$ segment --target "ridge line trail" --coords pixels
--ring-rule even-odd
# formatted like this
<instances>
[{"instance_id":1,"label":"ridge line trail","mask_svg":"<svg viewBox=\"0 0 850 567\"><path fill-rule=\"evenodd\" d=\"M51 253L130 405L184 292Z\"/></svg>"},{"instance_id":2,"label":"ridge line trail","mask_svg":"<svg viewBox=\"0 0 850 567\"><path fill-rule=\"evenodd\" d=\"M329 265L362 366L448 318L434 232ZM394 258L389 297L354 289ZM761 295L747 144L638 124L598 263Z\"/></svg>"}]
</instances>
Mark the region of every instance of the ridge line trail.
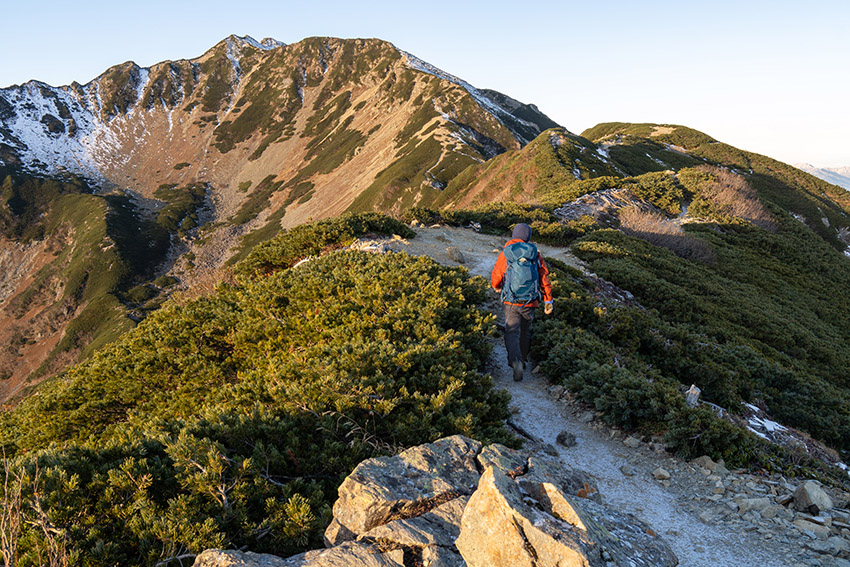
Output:
<instances>
[{"instance_id":1,"label":"ridge line trail","mask_svg":"<svg viewBox=\"0 0 850 567\"><path fill-rule=\"evenodd\" d=\"M670 544L683 567L736 567L744 565L757 565L761 567L784 567L788 565L757 532L738 532L724 525L707 525L694 513L682 508L681 504L690 501L693 492L663 486L652 478L652 471L659 466L669 469L682 461L665 454L652 453L647 447L630 448L601 430L579 420L576 414L584 412L578 406L568 407L550 397L547 392L549 384L542 375L526 370L524 381L513 382L503 339L491 338L493 349L487 368L496 386L511 393L512 420L541 443L555 446L559 457L566 465L589 473L596 479L600 493L607 504L633 514L646 522ZM482 234L463 228L440 227L416 230L418 237L403 242L402 249L413 255L428 255L442 264L467 267L471 274L488 278L498 253L506 241L504 237ZM545 258L555 258L579 268L582 264L566 249L537 244ZM556 436L565 429L576 436L577 445L567 449L556 444ZM460 250L466 260L461 264L449 258L446 249L453 246ZM486 306L503 321L504 315L494 295ZM619 470L626 463L634 469L634 476L627 476ZM676 475L689 474L683 471Z\"/></svg>"}]
</instances>

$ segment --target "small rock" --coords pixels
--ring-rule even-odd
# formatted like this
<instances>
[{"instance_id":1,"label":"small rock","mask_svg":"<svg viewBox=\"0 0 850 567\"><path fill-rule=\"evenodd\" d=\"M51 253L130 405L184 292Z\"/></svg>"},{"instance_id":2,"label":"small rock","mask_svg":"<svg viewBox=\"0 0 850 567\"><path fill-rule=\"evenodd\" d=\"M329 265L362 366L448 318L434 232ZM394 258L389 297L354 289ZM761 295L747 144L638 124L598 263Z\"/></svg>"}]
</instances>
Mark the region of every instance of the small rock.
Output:
<instances>
[{"instance_id":1,"label":"small rock","mask_svg":"<svg viewBox=\"0 0 850 567\"><path fill-rule=\"evenodd\" d=\"M704 455L690 461L692 465L693 464L703 468L711 471L715 470L717 465L708 455Z\"/></svg>"},{"instance_id":2,"label":"small rock","mask_svg":"<svg viewBox=\"0 0 850 567\"><path fill-rule=\"evenodd\" d=\"M419 228L423 226L423 224L419 221L415 219L410 222L410 227L413 228Z\"/></svg>"},{"instance_id":3,"label":"small rock","mask_svg":"<svg viewBox=\"0 0 850 567\"><path fill-rule=\"evenodd\" d=\"M565 447L572 447L577 445L577 440L575 435L565 430L558 434L556 441L559 444Z\"/></svg>"},{"instance_id":4,"label":"small rock","mask_svg":"<svg viewBox=\"0 0 850 567\"><path fill-rule=\"evenodd\" d=\"M822 539L824 540L828 538L831 532L829 528L801 519L797 519L792 523L801 531L806 532L810 532L815 535L818 539Z\"/></svg>"},{"instance_id":5,"label":"small rock","mask_svg":"<svg viewBox=\"0 0 850 567\"><path fill-rule=\"evenodd\" d=\"M660 467L653 471L653 477L657 480L669 480L671 477L670 473L666 470Z\"/></svg>"},{"instance_id":6,"label":"small rock","mask_svg":"<svg viewBox=\"0 0 850 567\"><path fill-rule=\"evenodd\" d=\"M831 546L839 552L850 552L850 542L843 538L838 536L833 536L827 539Z\"/></svg>"},{"instance_id":7,"label":"small rock","mask_svg":"<svg viewBox=\"0 0 850 567\"><path fill-rule=\"evenodd\" d=\"M716 462L706 455L704 455L691 461L691 463L710 472L705 476L708 476L712 473L722 476L726 476L729 472L722 461Z\"/></svg>"},{"instance_id":8,"label":"small rock","mask_svg":"<svg viewBox=\"0 0 850 567\"><path fill-rule=\"evenodd\" d=\"M793 494L784 494L786 495L779 496L775 498L776 503L780 505L785 506L792 502L793 502L794 498Z\"/></svg>"},{"instance_id":9,"label":"small rock","mask_svg":"<svg viewBox=\"0 0 850 567\"><path fill-rule=\"evenodd\" d=\"M551 397L555 399L559 399L563 396L565 389L562 385L553 385L548 388L548 392Z\"/></svg>"},{"instance_id":10,"label":"small rock","mask_svg":"<svg viewBox=\"0 0 850 567\"><path fill-rule=\"evenodd\" d=\"M626 464L626 465L621 466L620 469L621 473L625 475L626 476L632 476L636 473L635 472L634 468L631 466Z\"/></svg>"},{"instance_id":11,"label":"small rock","mask_svg":"<svg viewBox=\"0 0 850 567\"><path fill-rule=\"evenodd\" d=\"M809 541L804 544L804 547L821 554L828 554L835 555L850 550L850 544L841 537L833 536L824 541L819 540Z\"/></svg>"},{"instance_id":12,"label":"small rock","mask_svg":"<svg viewBox=\"0 0 850 567\"><path fill-rule=\"evenodd\" d=\"M771 505L764 509L761 513L762 517L766 519L772 519L776 517L783 509L782 507L775 505Z\"/></svg>"},{"instance_id":13,"label":"small rock","mask_svg":"<svg viewBox=\"0 0 850 567\"><path fill-rule=\"evenodd\" d=\"M632 436L628 436L623 442L623 444L630 448L637 448L641 446L642 442L638 439Z\"/></svg>"},{"instance_id":14,"label":"small rock","mask_svg":"<svg viewBox=\"0 0 850 567\"><path fill-rule=\"evenodd\" d=\"M814 516L803 513L798 513L797 517L816 524L828 527L832 525L832 518L827 516Z\"/></svg>"},{"instance_id":15,"label":"small rock","mask_svg":"<svg viewBox=\"0 0 850 567\"><path fill-rule=\"evenodd\" d=\"M578 416L578 421L582 423L588 423L592 422L595 418L595 414L591 411L587 411Z\"/></svg>"},{"instance_id":16,"label":"small rock","mask_svg":"<svg viewBox=\"0 0 850 567\"><path fill-rule=\"evenodd\" d=\"M752 510L760 511L770 506L770 501L766 498L743 498L737 497L736 501L738 505L738 512L741 516Z\"/></svg>"},{"instance_id":17,"label":"small rock","mask_svg":"<svg viewBox=\"0 0 850 567\"><path fill-rule=\"evenodd\" d=\"M448 257L452 260L460 264L465 264L466 260L463 254L458 248L454 246L449 246L446 250Z\"/></svg>"}]
</instances>

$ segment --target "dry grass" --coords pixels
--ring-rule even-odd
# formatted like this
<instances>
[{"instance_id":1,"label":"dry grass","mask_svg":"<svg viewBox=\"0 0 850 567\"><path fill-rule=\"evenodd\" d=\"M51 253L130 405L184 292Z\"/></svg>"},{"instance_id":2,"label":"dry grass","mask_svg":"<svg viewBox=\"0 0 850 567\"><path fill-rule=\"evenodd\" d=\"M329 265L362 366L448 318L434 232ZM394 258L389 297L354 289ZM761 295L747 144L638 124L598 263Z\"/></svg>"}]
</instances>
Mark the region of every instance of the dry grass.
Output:
<instances>
[{"instance_id":1,"label":"dry grass","mask_svg":"<svg viewBox=\"0 0 850 567\"><path fill-rule=\"evenodd\" d=\"M654 245L666 248L683 258L709 263L714 261L716 257L713 250L703 241L685 233L680 225L670 222L661 214L655 212L643 210L637 207L631 207L620 210L619 217L622 231L630 235L644 240Z\"/></svg>"},{"instance_id":2,"label":"dry grass","mask_svg":"<svg viewBox=\"0 0 850 567\"><path fill-rule=\"evenodd\" d=\"M759 198L756 191L751 187L743 176L735 174L728 169L704 165L696 168L711 175L715 180L702 186L701 191L702 196L712 203L722 214L743 219L754 225L772 232L776 232L776 224L773 218Z\"/></svg>"}]
</instances>

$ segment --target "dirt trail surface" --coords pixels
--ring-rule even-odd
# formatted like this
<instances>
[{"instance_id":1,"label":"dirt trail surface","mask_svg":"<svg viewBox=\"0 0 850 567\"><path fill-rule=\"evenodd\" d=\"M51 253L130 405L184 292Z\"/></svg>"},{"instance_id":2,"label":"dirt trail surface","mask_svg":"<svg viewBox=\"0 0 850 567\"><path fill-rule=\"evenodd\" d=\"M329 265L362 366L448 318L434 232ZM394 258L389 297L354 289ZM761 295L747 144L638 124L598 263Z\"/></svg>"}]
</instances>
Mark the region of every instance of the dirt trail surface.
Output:
<instances>
[{"instance_id":1,"label":"dirt trail surface","mask_svg":"<svg viewBox=\"0 0 850 567\"><path fill-rule=\"evenodd\" d=\"M606 502L646 521L672 546L683 567L734 567L746 565L777 567L833 564L822 563L793 540L765 534L732 521L726 524L700 518L702 507L699 494L710 494L699 468L674 458L656 447L643 443L633 448L623 443L623 435L594 419L592 413L574 403L559 401L546 393L550 385L543 376L527 370L523 381L514 383L502 340L493 339L494 347L489 369L498 387L508 390L512 397L513 423L544 445L550 444L566 464L589 473L597 479L599 491ZM428 255L447 265L459 265L456 252L446 251L452 246L462 254L464 266L473 274L487 278L506 239L463 229L440 227L417 230L417 238L401 242L400 248L413 255ZM568 250L539 245L544 257L557 258L583 270L581 263ZM577 444L569 448L556 445L556 438L564 430L575 435ZM663 483L653 478L653 471L660 466L672 472L671 482ZM498 315L499 307L494 294L491 306Z\"/></svg>"}]
</instances>

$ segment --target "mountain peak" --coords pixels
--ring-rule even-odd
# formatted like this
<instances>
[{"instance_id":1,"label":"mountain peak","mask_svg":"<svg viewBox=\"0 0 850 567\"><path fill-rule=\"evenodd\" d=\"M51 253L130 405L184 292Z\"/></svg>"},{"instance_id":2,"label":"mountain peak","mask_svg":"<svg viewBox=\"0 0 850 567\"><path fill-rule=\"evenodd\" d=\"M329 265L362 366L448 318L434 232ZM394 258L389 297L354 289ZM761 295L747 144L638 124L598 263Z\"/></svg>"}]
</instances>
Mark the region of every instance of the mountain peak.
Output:
<instances>
[{"instance_id":1,"label":"mountain peak","mask_svg":"<svg viewBox=\"0 0 850 567\"><path fill-rule=\"evenodd\" d=\"M249 35L241 36L231 34L226 40L238 42L266 51L276 49L280 47L285 47L287 44L270 37L263 38L260 42Z\"/></svg>"}]
</instances>

